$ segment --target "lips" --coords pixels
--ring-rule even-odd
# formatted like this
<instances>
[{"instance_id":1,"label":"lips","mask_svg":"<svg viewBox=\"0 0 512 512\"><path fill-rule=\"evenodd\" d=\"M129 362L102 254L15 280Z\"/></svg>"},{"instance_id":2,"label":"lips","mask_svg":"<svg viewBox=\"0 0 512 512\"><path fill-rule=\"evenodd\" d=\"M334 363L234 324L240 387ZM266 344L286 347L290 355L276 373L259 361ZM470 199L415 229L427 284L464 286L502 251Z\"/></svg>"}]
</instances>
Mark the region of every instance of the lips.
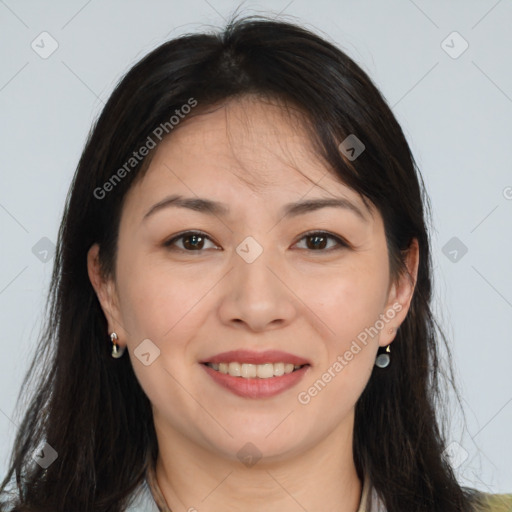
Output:
<instances>
[{"instance_id":1,"label":"lips","mask_svg":"<svg viewBox=\"0 0 512 512\"><path fill-rule=\"evenodd\" d=\"M216 363L214 364L237 362L241 364L245 363L258 365L268 363L288 363L297 366L310 365L311 363L307 360L299 356L281 351L270 350L262 352L258 352L246 350L238 350L234 351L224 352L208 358L200 362L204 364L209 363Z\"/></svg>"},{"instance_id":2,"label":"lips","mask_svg":"<svg viewBox=\"0 0 512 512\"><path fill-rule=\"evenodd\" d=\"M221 353L201 361L201 365L209 376L221 387L240 397L254 399L270 398L288 390L297 385L308 371L311 365L308 360L292 354L280 351L271 351L257 352L245 350L240 350ZM271 376L248 378L226 374L214 369L212 365L216 366L231 363L238 363L242 366L250 367L272 363L276 366L283 366L278 363L283 363L289 367L296 367L293 371L276 376Z\"/></svg>"},{"instance_id":3,"label":"lips","mask_svg":"<svg viewBox=\"0 0 512 512\"><path fill-rule=\"evenodd\" d=\"M221 373L213 369L206 364L202 364L201 366L215 383L216 383L222 388L240 397L252 399L258 399L271 398L292 388L298 384L309 370L310 366L306 365L290 373L265 379L259 378L243 378Z\"/></svg>"}]
</instances>

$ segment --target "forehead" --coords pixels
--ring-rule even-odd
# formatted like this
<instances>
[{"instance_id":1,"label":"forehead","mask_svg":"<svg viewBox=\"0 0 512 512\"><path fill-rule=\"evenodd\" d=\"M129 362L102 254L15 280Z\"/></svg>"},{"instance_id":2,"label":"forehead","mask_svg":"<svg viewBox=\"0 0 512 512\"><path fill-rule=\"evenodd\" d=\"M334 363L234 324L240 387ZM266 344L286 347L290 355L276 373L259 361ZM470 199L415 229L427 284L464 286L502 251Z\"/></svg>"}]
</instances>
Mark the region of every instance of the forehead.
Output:
<instances>
[{"instance_id":1,"label":"forehead","mask_svg":"<svg viewBox=\"0 0 512 512\"><path fill-rule=\"evenodd\" d=\"M162 199L166 192L178 192L190 196L208 197L233 203L247 204L247 200L257 198L269 209L273 204L311 197L346 197L366 211L366 207L357 193L341 182L334 172L314 151L310 137L305 127L305 116L297 110L286 109L281 105L252 97L245 97L226 102L183 120L157 148L145 176L129 192L140 209L146 208L148 198L155 200Z\"/></svg>"}]
</instances>

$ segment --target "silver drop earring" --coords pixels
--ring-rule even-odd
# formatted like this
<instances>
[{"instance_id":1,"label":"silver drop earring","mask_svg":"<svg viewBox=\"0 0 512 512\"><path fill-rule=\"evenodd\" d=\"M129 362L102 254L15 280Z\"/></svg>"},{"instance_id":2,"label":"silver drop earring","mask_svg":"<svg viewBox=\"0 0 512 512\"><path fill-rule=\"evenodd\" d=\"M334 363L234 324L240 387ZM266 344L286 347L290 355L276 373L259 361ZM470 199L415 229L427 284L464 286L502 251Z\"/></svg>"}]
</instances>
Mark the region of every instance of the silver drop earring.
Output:
<instances>
[{"instance_id":1,"label":"silver drop earring","mask_svg":"<svg viewBox=\"0 0 512 512\"><path fill-rule=\"evenodd\" d=\"M379 348L379 352L377 356L375 361L375 365L380 368L385 368L389 366L391 360L390 357L390 348L391 342L387 346L383 352L384 347ZM398 331L398 327L389 327L389 334L393 334L393 333Z\"/></svg>"},{"instance_id":2,"label":"silver drop earring","mask_svg":"<svg viewBox=\"0 0 512 512\"><path fill-rule=\"evenodd\" d=\"M116 342L118 339L118 335L114 332L113 331L110 335L111 340L112 344L112 357L117 359L121 357L124 353L126 347L119 347L119 346Z\"/></svg>"},{"instance_id":3,"label":"silver drop earring","mask_svg":"<svg viewBox=\"0 0 512 512\"><path fill-rule=\"evenodd\" d=\"M390 345L388 345L384 353L380 353L376 358L375 365L380 368L385 368L389 366L390 362Z\"/></svg>"}]
</instances>

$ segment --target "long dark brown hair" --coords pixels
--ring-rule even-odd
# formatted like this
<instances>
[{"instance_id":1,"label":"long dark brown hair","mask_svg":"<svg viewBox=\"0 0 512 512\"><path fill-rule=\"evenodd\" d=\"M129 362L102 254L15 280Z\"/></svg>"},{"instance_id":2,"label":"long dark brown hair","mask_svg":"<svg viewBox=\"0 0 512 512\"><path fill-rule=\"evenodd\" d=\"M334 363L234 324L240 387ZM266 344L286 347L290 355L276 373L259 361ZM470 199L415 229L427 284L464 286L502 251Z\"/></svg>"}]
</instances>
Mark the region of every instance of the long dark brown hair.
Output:
<instances>
[{"instance_id":1,"label":"long dark brown hair","mask_svg":"<svg viewBox=\"0 0 512 512\"><path fill-rule=\"evenodd\" d=\"M445 386L453 384L449 346L445 346L446 370L440 359L439 343L447 344L431 312L432 271L428 229L429 207L421 175L399 124L384 99L365 72L342 51L314 33L292 23L254 16L231 19L222 31L182 36L160 45L129 70L112 93L89 136L69 190L59 232L44 328L23 385L20 401L33 389L15 441L7 475L2 484L3 510L48 512L63 511L122 511L130 494L144 479L148 456L155 460L158 450L150 403L136 379L128 357L112 359L106 320L87 274L86 254L93 243L99 243L101 268L106 277L115 273L118 228L123 200L131 185L146 171L152 154L128 168L125 163L143 146L158 127L169 122L170 117L193 97L198 112L241 95L255 95L303 113L305 124L318 156L337 172L338 178L378 208L384 223L393 278L405 271L404 256L413 238L419 240L419 271L410 310L393 343L392 364L384 370L376 367L356 406L353 452L359 478L367 475L390 512L467 512L472 509L470 490L460 487L445 455L445 424L440 420ZM338 146L351 133L365 144L365 151L351 163ZM46 441L59 453L57 459L45 470L31 456ZM126 172L115 182L109 180L123 165ZM102 196L107 182L112 183L106 195Z\"/></svg>"}]
</instances>

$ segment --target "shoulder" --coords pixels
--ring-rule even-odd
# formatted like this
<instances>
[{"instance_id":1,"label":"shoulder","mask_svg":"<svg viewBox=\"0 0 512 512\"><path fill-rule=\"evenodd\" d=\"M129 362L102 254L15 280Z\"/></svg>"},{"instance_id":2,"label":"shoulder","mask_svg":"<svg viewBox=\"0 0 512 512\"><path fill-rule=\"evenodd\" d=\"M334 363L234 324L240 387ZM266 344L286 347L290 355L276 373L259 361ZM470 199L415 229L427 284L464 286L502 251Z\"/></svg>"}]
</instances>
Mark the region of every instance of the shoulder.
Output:
<instances>
[{"instance_id":1,"label":"shoulder","mask_svg":"<svg viewBox=\"0 0 512 512\"><path fill-rule=\"evenodd\" d=\"M512 494L494 494L473 490L473 498L478 504L480 508L476 509L482 512L512 512Z\"/></svg>"},{"instance_id":2,"label":"shoulder","mask_svg":"<svg viewBox=\"0 0 512 512\"><path fill-rule=\"evenodd\" d=\"M125 512L161 512L155 501L153 497L147 480L143 480L139 486L132 494L129 499L129 503L126 509L125 508Z\"/></svg>"},{"instance_id":3,"label":"shoulder","mask_svg":"<svg viewBox=\"0 0 512 512\"><path fill-rule=\"evenodd\" d=\"M484 494L484 501L486 508L489 512L512 512L512 494Z\"/></svg>"}]
</instances>

